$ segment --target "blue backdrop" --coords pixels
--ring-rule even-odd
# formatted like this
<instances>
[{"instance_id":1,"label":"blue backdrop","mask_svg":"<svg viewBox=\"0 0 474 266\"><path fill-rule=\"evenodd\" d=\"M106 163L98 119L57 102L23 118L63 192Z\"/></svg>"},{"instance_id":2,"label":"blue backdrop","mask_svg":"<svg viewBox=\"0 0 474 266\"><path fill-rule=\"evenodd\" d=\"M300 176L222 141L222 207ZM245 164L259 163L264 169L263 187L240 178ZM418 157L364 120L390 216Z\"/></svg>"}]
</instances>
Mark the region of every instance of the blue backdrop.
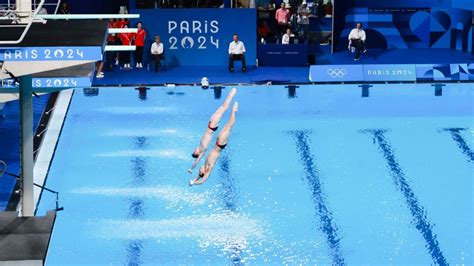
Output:
<instances>
[{"instance_id":1,"label":"blue backdrop","mask_svg":"<svg viewBox=\"0 0 474 266\"><path fill-rule=\"evenodd\" d=\"M369 0L335 0L335 19L334 23L335 49L341 51L347 49L347 36L350 30L355 27L356 22L363 22L368 36L368 48L396 49L425 48L450 48L464 51L472 52L472 10L474 10L474 0L405 0L391 1Z\"/></svg>"},{"instance_id":2,"label":"blue backdrop","mask_svg":"<svg viewBox=\"0 0 474 266\"><path fill-rule=\"evenodd\" d=\"M248 65L255 65L256 59L256 9L138 9L130 11L141 15L139 20L143 22L144 27L147 32L147 44L145 48L145 61L149 56L149 50L155 35L160 35L161 40L165 47L166 64L174 66L181 65L193 65L198 66L221 65L223 66L228 64L228 48L234 33L240 35L240 40L244 42L246 49L246 60ZM132 26L138 21L132 21ZM239 67L238 61L236 66Z\"/></svg>"}]
</instances>

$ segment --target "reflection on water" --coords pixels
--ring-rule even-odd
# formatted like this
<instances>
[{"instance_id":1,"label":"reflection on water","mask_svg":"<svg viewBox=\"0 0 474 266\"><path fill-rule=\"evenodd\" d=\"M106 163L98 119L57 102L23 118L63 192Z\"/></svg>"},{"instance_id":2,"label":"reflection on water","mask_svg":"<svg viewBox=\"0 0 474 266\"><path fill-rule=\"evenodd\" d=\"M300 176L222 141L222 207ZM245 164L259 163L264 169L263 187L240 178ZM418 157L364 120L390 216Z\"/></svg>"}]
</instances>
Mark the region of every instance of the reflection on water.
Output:
<instances>
[{"instance_id":1,"label":"reflection on water","mask_svg":"<svg viewBox=\"0 0 474 266\"><path fill-rule=\"evenodd\" d=\"M448 128L443 130L451 134L452 138L456 143L460 150L467 156L467 160L472 163L474 163L474 153L469 146L461 134L462 131L467 131L467 129L465 128Z\"/></svg>"},{"instance_id":2,"label":"reflection on water","mask_svg":"<svg viewBox=\"0 0 474 266\"><path fill-rule=\"evenodd\" d=\"M143 101L146 101L147 99L147 91L150 89L146 87L139 87L134 89L138 91L138 98Z\"/></svg>"},{"instance_id":3,"label":"reflection on water","mask_svg":"<svg viewBox=\"0 0 474 266\"><path fill-rule=\"evenodd\" d=\"M290 99L298 98L297 97L296 89L300 87L299 86L293 85L288 85L287 88L288 89L288 93L287 97Z\"/></svg>"},{"instance_id":4,"label":"reflection on water","mask_svg":"<svg viewBox=\"0 0 474 266\"><path fill-rule=\"evenodd\" d=\"M237 212L237 204L238 194L237 190L235 186L235 181L232 177L231 173L230 162L228 155L229 150L221 156L219 163L219 177L221 181L222 189L219 194L219 198L223 200L222 201L225 210L233 212ZM242 264L242 249L246 247L238 242L233 243L228 243L226 250L230 257L232 264L237 265Z\"/></svg>"},{"instance_id":5,"label":"reflection on water","mask_svg":"<svg viewBox=\"0 0 474 266\"><path fill-rule=\"evenodd\" d=\"M133 240L126 244L127 265L141 265L142 261L141 256L143 248L143 240ZM128 217L131 219L143 218L145 209L143 199L130 198L128 199L129 205L129 210Z\"/></svg>"},{"instance_id":6,"label":"reflection on water","mask_svg":"<svg viewBox=\"0 0 474 266\"><path fill-rule=\"evenodd\" d=\"M145 211L145 205L143 200L138 198L131 198L127 199L127 201L129 204L129 209L128 216L126 217L130 217L132 219L137 219L143 217L144 217Z\"/></svg>"},{"instance_id":7,"label":"reflection on water","mask_svg":"<svg viewBox=\"0 0 474 266\"><path fill-rule=\"evenodd\" d=\"M131 159L131 164L132 164L131 168L132 174L132 181L131 183L136 186L142 186L145 180L146 170L145 171L146 162L146 158L136 157Z\"/></svg>"},{"instance_id":8,"label":"reflection on water","mask_svg":"<svg viewBox=\"0 0 474 266\"><path fill-rule=\"evenodd\" d=\"M145 185L146 171L146 158L135 157L131 159L131 183L137 186L141 186ZM141 256L143 248L143 240L134 240L129 242L126 246L127 256L127 265L141 265L142 263ZM128 198L129 204L129 209L128 218L132 219L136 219L143 218L145 214L145 210L143 198L137 197ZM134 148L138 150L143 150L149 144L147 137L140 136L135 138L134 139ZM146 99L146 89L144 92L144 99Z\"/></svg>"},{"instance_id":9,"label":"reflection on water","mask_svg":"<svg viewBox=\"0 0 474 266\"><path fill-rule=\"evenodd\" d=\"M221 99L222 95L222 89L225 87L219 86L215 86L213 87L214 93L214 99L218 100Z\"/></svg>"},{"instance_id":10,"label":"reflection on water","mask_svg":"<svg viewBox=\"0 0 474 266\"><path fill-rule=\"evenodd\" d=\"M320 229L325 235L327 243L331 250L333 263L335 265L343 265L345 262L341 252L339 230L333 218L332 211L329 209L326 198L324 194L322 185L316 164L310 149L310 141L309 137L310 131L291 131L290 133L293 137L296 143L297 151L305 173L305 178L310 188L317 215L320 217Z\"/></svg>"},{"instance_id":11,"label":"reflection on water","mask_svg":"<svg viewBox=\"0 0 474 266\"><path fill-rule=\"evenodd\" d=\"M227 154L225 154L220 158L219 165L219 169L218 176L221 182L222 189L219 193L219 198L221 199L225 209L229 211L237 211L237 207L238 193L237 189L235 186L235 180L232 178L230 170L230 160Z\"/></svg>"},{"instance_id":12,"label":"reflection on water","mask_svg":"<svg viewBox=\"0 0 474 266\"><path fill-rule=\"evenodd\" d=\"M445 258L438 242L437 236L433 230L433 226L430 222L425 209L420 204L414 192L411 188L406 176L401 167L396 159L395 155L390 143L385 136L386 130L370 129L372 130L364 130L360 132L371 135L374 144L377 144L380 151L386 160L394 183L396 186L402 193L404 197L412 216L415 227L421 234L425 241L425 245L429 252L433 260L433 263L439 265L449 265Z\"/></svg>"}]
</instances>

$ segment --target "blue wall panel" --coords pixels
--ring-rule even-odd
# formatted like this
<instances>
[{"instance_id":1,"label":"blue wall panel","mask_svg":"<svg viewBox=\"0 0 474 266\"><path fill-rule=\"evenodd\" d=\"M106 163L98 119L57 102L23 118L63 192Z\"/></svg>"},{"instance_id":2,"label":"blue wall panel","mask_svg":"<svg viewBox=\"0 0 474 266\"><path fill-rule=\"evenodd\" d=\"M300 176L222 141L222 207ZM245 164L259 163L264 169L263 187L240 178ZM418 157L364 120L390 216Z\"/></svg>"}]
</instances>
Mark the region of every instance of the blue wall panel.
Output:
<instances>
[{"instance_id":1,"label":"blue wall panel","mask_svg":"<svg viewBox=\"0 0 474 266\"><path fill-rule=\"evenodd\" d=\"M356 22L363 22L367 32L368 47L385 49L396 48L450 48L465 51L472 51L472 42L471 37L474 0L406 0L390 1L368 0L351 0L342 4L344 8L337 10L335 16L337 23L335 23L335 51L341 51L347 48L347 36L350 30L355 27ZM335 8L338 3L344 0L335 1ZM345 17L344 23L341 17Z\"/></svg>"},{"instance_id":2,"label":"blue wall panel","mask_svg":"<svg viewBox=\"0 0 474 266\"><path fill-rule=\"evenodd\" d=\"M132 13L140 13L144 27L147 31L147 39L146 54L149 54L149 48L153 41L153 36L160 35L162 41L165 47L166 60L168 65L228 65L228 48L234 33L238 34L241 40L245 43L246 49L246 59L248 65L254 65L256 61L256 9L147 9L145 10L132 10ZM133 26L136 21L132 21Z\"/></svg>"}]
</instances>

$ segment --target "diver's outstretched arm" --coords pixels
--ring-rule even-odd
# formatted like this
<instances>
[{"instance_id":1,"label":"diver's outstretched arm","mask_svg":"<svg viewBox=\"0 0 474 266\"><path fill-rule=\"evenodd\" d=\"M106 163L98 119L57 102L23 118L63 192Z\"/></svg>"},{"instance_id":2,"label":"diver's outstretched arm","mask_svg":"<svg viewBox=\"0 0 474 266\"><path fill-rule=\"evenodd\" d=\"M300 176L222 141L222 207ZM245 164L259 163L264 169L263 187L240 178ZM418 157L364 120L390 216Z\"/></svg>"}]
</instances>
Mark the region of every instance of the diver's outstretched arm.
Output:
<instances>
[{"instance_id":1,"label":"diver's outstretched arm","mask_svg":"<svg viewBox=\"0 0 474 266\"><path fill-rule=\"evenodd\" d=\"M199 162L203 157L205 153L206 152L201 152L198 157L199 158L196 158L193 164L189 170L187 171L190 173L192 173L193 169L196 167Z\"/></svg>"}]
</instances>

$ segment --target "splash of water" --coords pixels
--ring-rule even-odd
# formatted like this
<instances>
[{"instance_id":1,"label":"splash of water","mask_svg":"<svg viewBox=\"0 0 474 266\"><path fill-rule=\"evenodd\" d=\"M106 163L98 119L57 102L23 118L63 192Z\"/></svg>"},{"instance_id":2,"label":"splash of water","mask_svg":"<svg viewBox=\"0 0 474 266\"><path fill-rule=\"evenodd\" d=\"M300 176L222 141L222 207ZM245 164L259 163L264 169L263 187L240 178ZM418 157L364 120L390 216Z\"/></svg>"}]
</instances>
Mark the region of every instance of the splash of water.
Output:
<instances>
[{"instance_id":1,"label":"splash of water","mask_svg":"<svg viewBox=\"0 0 474 266\"><path fill-rule=\"evenodd\" d=\"M205 249L211 246L219 248L226 253L237 248L242 251L248 249L249 241L263 239L264 235L264 229L261 222L246 215L229 211L215 214L156 220L102 220L96 223L96 235L101 238L112 240L129 240L152 239L159 241L184 238L192 239L196 240L201 248Z\"/></svg>"},{"instance_id":2,"label":"splash of water","mask_svg":"<svg viewBox=\"0 0 474 266\"><path fill-rule=\"evenodd\" d=\"M140 129L115 129L108 131L102 135L104 136L121 137L142 137L163 136L171 136L175 135L179 133L177 129L172 129L170 128L166 129L146 128L142 128Z\"/></svg>"},{"instance_id":3,"label":"splash of water","mask_svg":"<svg viewBox=\"0 0 474 266\"><path fill-rule=\"evenodd\" d=\"M183 152L178 150L170 149L164 150L125 150L110 152L99 153L94 155L94 157L155 157L165 159L170 159L187 160L189 156L188 156Z\"/></svg>"},{"instance_id":4,"label":"splash of water","mask_svg":"<svg viewBox=\"0 0 474 266\"><path fill-rule=\"evenodd\" d=\"M167 128L163 129L153 128L142 128L138 129L113 129L106 132L102 134L102 136L113 137L170 137L184 139L194 140L196 138L193 135L178 129L174 128Z\"/></svg>"},{"instance_id":5,"label":"splash of water","mask_svg":"<svg viewBox=\"0 0 474 266\"><path fill-rule=\"evenodd\" d=\"M70 191L75 194L88 195L95 195L113 197L134 197L156 199L164 200L174 205L181 203L185 203L194 206L206 204L210 196L208 192L198 193L191 192L188 190L180 187L166 186L157 186L155 187L138 187L128 188L92 187L84 187Z\"/></svg>"},{"instance_id":6,"label":"splash of water","mask_svg":"<svg viewBox=\"0 0 474 266\"><path fill-rule=\"evenodd\" d=\"M104 108L98 108L97 111L113 114L121 115L140 114L144 115L145 114L153 114L164 113L168 113L172 112L176 110L176 108L170 107L106 107Z\"/></svg>"}]
</instances>

